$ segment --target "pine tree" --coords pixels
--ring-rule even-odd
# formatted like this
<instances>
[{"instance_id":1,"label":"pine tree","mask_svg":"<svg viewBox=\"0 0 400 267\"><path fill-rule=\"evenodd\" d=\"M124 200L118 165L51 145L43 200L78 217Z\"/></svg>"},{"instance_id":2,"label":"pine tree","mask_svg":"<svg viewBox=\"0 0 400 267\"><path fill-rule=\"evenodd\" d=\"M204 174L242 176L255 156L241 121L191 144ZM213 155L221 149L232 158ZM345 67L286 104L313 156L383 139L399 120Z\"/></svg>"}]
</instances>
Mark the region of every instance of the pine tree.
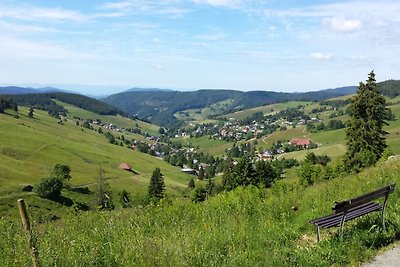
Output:
<instances>
[{"instance_id":1,"label":"pine tree","mask_svg":"<svg viewBox=\"0 0 400 267\"><path fill-rule=\"evenodd\" d=\"M33 118L33 113L34 111L32 107L31 107L28 112L28 117Z\"/></svg>"},{"instance_id":2,"label":"pine tree","mask_svg":"<svg viewBox=\"0 0 400 267\"><path fill-rule=\"evenodd\" d=\"M195 188L195 182L193 178L192 177L189 181L188 186L188 188L192 189Z\"/></svg>"},{"instance_id":3,"label":"pine tree","mask_svg":"<svg viewBox=\"0 0 400 267\"><path fill-rule=\"evenodd\" d=\"M101 210L113 210L115 207L114 202L113 204L112 196L105 178L103 169L99 169L99 176L97 182L97 189L95 201L96 201L96 206Z\"/></svg>"},{"instance_id":4,"label":"pine tree","mask_svg":"<svg viewBox=\"0 0 400 267\"><path fill-rule=\"evenodd\" d=\"M275 170L272 166L271 163L261 160L255 163L255 177L254 181L257 182L253 184L257 186L260 185L266 188L272 187L271 186L273 181L277 179L279 177L278 176Z\"/></svg>"},{"instance_id":5,"label":"pine tree","mask_svg":"<svg viewBox=\"0 0 400 267\"><path fill-rule=\"evenodd\" d=\"M201 165L200 167L198 175L198 179L200 180L203 180L204 179L205 171L204 173L204 169Z\"/></svg>"},{"instance_id":6,"label":"pine tree","mask_svg":"<svg viewBox=\"0 0 400 267\"><path fill-rule=\"evenodd\" d=\"M148 189L148 196L153 199L160 199L164 197L164 188L165 188L163 175L158 167L153 172L151 177L150 182Z\"/></svg>"},{"instance_id":7,"label":"pine tree","mask_svg":"<svg viewBox=\"0 0 400 267\"><path fill-rule=\"evenodd\" d=\"M205 187L206 191L207 197L211 196L213 193L213 191L215 186L214 182L212 178L210 178L207 180L206 189Z\"/></svg>"},{"instance_id":8,"label":"pine tree","mask_svg":"<svg viewBox=\"0 0 400 267\"><path fill-rule=\"evenodd\" d=\"M344 159L344 166L347 171L357 171L361 168L370 166L376 163L381 158L386 146L385 138L384 137L387 133L383 130L383 126L387 124L385 120L387 119L387 111L384 97L379 93L373 70L369 75L368 79L366 83L360 82L356 96L353 97L349 109L351 117L348 123L348 128L346 133L347 145L348 149Z\"/></svg>"},{"instance_id":9,"label":"pine tree","mask_svg":"<svg viewBox=\"0 0 400 267\"><path fill-rule=\"evenodd\" d=\"M239 163L235 166L234 171L237 177L238 186L247 186L251 184L254 184L254 179L256 178L255 171L253 167L253 165L249 158L245 156L244 156L237 162Z\"/></svg>"},{"instance_id":10,"label":"pine tree","mask_svg":"<svg viewBox=\"0 0 400 267\"><path fill-rule=\"evenodd\" d=\"M226 190L231 190L238 186L237 185L233 171L234 167L234 166L233 162L231 158L228 158L225 163L224 165L222 178L221 181L221 186Z\"/></svg>"}]
</instances>

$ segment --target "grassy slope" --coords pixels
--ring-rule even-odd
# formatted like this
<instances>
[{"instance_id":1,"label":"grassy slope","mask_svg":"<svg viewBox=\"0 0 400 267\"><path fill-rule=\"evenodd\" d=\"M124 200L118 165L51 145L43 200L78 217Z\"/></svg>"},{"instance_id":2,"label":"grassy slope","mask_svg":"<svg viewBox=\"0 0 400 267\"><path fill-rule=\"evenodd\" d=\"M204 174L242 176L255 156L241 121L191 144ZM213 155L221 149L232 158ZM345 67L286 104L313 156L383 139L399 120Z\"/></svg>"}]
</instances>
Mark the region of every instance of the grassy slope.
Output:
<instances>
[{"instance_id":1,"label":"grassy slope","mask_svg":"<svg viewBox=\"0 0 400 267\"><path fill-rule=\"evenodd\" d=\"M66 103L61 102L56 100L56 102L64 107L68 110L68 114L71 118L75 116L84 119L101 119L102 122L117 125L118 127L129 128L133 128L137 122L139 128L143 131L146 131L151 134L157 135L158 133L159 126L138 120L133 120L119 116L101 115L82 109Z\"/></svg>"},{"instance_id":2,"label":"grassy slope","mask_svg":"<svg viewBox=\"0 0 400 267\"><path fill-rule=\"evenodd\" d=\"M186 121L190 121L196 123L202 124L207 123L212 123L217 121L215 120L209 119L209 117L214 115L223 113L227 106L231 105L233 101L232 99L228 99L223 101L217 102L207 107L200 109L191 109L178 112L173 115L179 120Z\"/></svg>"},{"instance_id":3,"label":"grassy slope","mask_svg":"<svg viewBox=\"0 0 400 267\"><path fill-rule=\"evenodd\" d=\"M221 116L221 117L229 119L230 118L239 119L243 119L250 116L255 113L260 112L264 114L268 114L272 112L277 112L285 109L290 108L296 107L300 105L305 105L310 104L313 102L299 101L288 101L290 102L279 103L263 106L249 109L232 113Z\"/></svg>"},{"instance_id":4,"label":"grassy slope","mask_svg":"<svg viewBox=\"0 0 400 267\"><path fill-rule=\"evenodd\" d=\"M71 174L73 178L71 180L72 185L93 185L94 180L98 175L100 167L104 169L107 178L111 187L115 191L125 189L137 196L143 196L146 192L150 176L155 167L160 167L165 176L168 192L173 193L186 187L189 177L181 173L179 169L172 166L163 161L142 153L114 145L109 144L104 136L93 131L76 126L73 121L68 121L61 125L57 124L57 120L40 111L35 111L33 120L22 114L27 114L27 109L20 108L20 119L8 115L0 114L0 199L6 195L15 200L19 196L23 185L36 183L39 179L47 174L49 169L57 163L68 164L72 170ZM139 175L135 175L119 170L118 165L122 162L128 162Z\"/></svg>"},{"instance_id":5,"label":"grassy slope","mask_svg":"<svg viewBox=\"0 0 400 267\"><path fill-rule=\"evenodd\" d=\"M227 141L209 139L209 137L207 136L201 136L203 137L195 138L176 138L176 139L181 141L183 145L188 145L190 144L194 146L194 147L199 146L199 151L214 156L221 156L224 154L225 150L232 147L233 146L233 142L225 142Z\"/></svg>"},{"instance_id":6,"label":"grassy slope","mask_svg":"<svg viewBox=\"0 0 400 267\"><path fill-rule=\"evenodd\" d=\"M38 241L39 255L44 266L52 265L63 266L162 266L358 266L360 262L370 259L381 247L386 246L400 236L400 192L399 188L389 198L386 214L387 232L381 231L379 212L345 224L345 235L342 241L336 235L338 229L322 230L322 241L316 244L314 228L307 222L311 219L331 213L330 209L334 200L343 200L360 195L394 182L400 184L400 162L391 162L368 170L358 175L321 182L311 187L303 188L295 183L290 185L283 181L275 184L271 190L261 190L254 188L240 189L213 197L201 204L195 204L183 201L162 204L158 207L137 208L109 213L84 213L79 216L72 215L60 221L40 225L34 224ZM30 266L29 249L20 230L19 220L8 221L3 219L0 223L0 254L4 266ZM295 212L293 206L298 208Z\"/></svg>"}]
</instances>

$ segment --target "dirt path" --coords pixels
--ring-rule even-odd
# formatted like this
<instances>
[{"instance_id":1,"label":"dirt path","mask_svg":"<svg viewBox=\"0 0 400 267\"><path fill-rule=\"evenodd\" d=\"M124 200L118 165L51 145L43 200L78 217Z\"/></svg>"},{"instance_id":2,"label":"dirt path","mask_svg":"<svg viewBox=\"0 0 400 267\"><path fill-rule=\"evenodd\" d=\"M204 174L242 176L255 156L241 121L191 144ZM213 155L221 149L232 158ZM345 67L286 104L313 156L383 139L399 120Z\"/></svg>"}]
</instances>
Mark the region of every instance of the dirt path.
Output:
<instances>
[{"instance_id":1,"label":"dirt path","mask_svg":"<svg viewBox=\"0 0 400 267\"><path fill-rule=\"evenodd\" d=\"M398 245L387 251L377 256L370 262L362 265L362 267L396 267L400 266L400 246L398 243Z\"/></svg>"}]
</instances>

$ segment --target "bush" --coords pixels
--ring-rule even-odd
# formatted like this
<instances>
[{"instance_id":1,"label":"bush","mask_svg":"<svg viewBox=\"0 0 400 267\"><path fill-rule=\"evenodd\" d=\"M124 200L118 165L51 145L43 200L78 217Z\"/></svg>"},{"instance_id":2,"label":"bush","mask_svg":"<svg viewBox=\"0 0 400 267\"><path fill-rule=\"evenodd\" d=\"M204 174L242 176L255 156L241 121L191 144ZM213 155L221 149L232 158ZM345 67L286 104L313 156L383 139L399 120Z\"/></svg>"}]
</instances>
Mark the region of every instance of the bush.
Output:
<instances>
[{"instance_id":1,"label":"bush","mask_svg":"<svg viewBox=\"0 0 400 267\"><path fill-rule=\"evenodd\" d=\"M42 179L39 184L36 185L34 191L36 192L39 197L43 198L52 199L56 199L60 197L63 184L61 179L56 177L45 177L47 178L42 178Z\"/></svg>"}]
</instances>

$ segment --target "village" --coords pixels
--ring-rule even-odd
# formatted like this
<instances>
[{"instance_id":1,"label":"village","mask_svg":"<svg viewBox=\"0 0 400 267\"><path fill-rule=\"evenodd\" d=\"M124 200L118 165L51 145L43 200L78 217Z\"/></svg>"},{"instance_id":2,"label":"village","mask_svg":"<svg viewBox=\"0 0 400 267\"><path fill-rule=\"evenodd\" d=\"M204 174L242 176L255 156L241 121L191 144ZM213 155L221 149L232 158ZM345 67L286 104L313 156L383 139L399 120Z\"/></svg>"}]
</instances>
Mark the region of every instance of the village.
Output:
<instances>
[{"instance_id":1,"label":"village","mask_svg":"<svg viewBox=\"0 0 400 267\"><path fill-rule=\"evenodd\" d=\"M278 141L269 148L261 151L257 151L255 140L268 135L278 130L285 130L289 127L294 127L302 125L311 125L321 121L317 118L312 118L296 109L289 109L272 115L254 114L250 117L242 120L236 120L232 118L220 121L214 124L196 124L192 122L186 122L174 131L162 128L162 134L158 135L150 135L149 133L140 131L140 129L136 127L130 129L120 128L113 124L103 124L100 120L90 121L99 128L107 130L106 135L112 143L119 144L123 143L131 149L148 154L168 162L172 165L181 167L181 171L189 174L198 175L201 168L211 175L222 171L223 162L228 157L233 158L233 164L238 164L236 159L246 155L254 162L261 160L268 161L278 160L280 155L294 151L317 148L319 145L314 143L309 139L304 137ZM226 150L224 157L215 157L199 151L200 147L195 147L190 144L183 146L181 141L182 139L198 138L204 136L208 136L208 138L215 140L223 140L227 142L233 142L233 147ZM127 139L118 135L115 137L110 133L114 131L118 133L129 132L139 134L145 137L145 140Z\"/></svg>"}]
</instances>

